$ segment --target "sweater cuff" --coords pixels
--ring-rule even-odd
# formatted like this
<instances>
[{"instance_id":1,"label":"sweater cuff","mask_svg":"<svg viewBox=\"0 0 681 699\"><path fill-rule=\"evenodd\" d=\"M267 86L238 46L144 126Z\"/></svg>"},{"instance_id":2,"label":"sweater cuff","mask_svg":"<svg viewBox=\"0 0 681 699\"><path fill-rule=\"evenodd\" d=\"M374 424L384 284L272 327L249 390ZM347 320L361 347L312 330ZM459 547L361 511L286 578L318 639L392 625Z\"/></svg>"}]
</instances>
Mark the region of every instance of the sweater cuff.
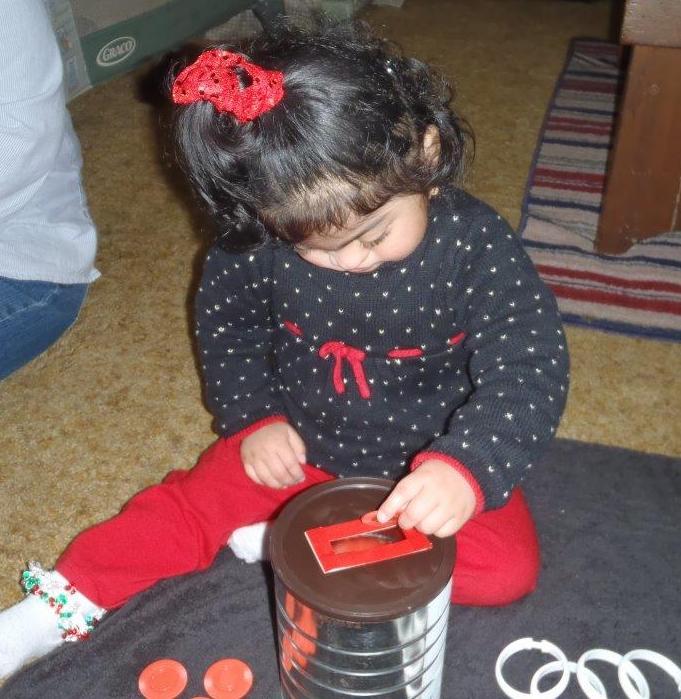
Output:
<instances>
[{"instance_id":1,"label":"sweater cuff","mask_svg":"<svg viewBox=\"0 0 681 699\"><path fill-rule=\"evenodd\" d=\"M282 414L276 414L256 421L239 431L223 439L236 440L240 442L251 434L268 425L279 422L289 422L286 416Z\"/></svg>"},{"instance_id":2,"label":"sweater cuff","mask_svg":"<svg viewBox=\"0 0 681 699\"><path fill-rule=\"evenodd\" d=\"M421 452L415 456L410 465L410 470L413 471L426 461L432 459L442 461L446 463L456 470L466 481L472 488L475 496L476 506L473 516L477 515L483 511L485 506L485 496L476 478L466 466L456 459L446 454L434 451Z\"/></svg>"}]
</instances>

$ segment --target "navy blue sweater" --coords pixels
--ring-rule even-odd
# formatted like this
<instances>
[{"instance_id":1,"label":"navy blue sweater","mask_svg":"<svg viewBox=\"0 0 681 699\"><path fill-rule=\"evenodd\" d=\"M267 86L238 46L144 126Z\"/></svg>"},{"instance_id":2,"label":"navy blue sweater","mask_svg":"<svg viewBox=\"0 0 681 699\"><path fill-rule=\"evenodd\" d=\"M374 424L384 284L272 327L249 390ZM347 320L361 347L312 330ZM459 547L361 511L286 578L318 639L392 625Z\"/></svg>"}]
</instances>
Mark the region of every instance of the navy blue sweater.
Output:
<instances>
[{"instance_id":1,"label":"navy blue sweater","mask_svg":"<svg viewBox=\"0 0 681 699\"><path fill-rule=\"evenodd\" d=\"M460 190L449 190L430 200L428 228L423 240L408 257L365 274L347 273L314 266L300 258L289 245L272 242L253 252L229 253L215 246L208 253L196 302L196 328L207 403L221 435L228 436L275 414L284 416L306 442L308 462L341 476L374 476L398 479L413 465L431 456L445 459L466 472L486 509L502 506L555 432L567 395L568 355L555 300L539 278L521 244L506 222L486 205Z\"/></svg>"}]
</instances>

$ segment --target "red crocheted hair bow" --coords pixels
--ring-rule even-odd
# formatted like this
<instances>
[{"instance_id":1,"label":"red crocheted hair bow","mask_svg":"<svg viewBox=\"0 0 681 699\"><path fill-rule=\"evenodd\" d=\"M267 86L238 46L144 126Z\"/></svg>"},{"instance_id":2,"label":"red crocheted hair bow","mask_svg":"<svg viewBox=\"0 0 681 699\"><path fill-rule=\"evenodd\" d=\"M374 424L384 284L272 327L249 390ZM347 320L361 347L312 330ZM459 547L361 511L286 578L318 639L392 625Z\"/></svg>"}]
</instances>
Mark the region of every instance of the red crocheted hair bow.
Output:
<instances>
[{"instance_id":1,"label":"red crocheted hair bow","mask_svg":"<svg viewBox=\"0 0 681 699\"><path fill-rule=\"evenodd\" d=\"M210 101L218 111L231 113L242 123L250 121L273 108L283 98L283 74L278 71L270 71L249 62L240 54L218 49L212 49L204 52L178 75L173 84L172 97L175 104L188 104L198 101ZM243 87L237 69L243 70L251 80L250 84Z\"/></svg>"}]
</instances>

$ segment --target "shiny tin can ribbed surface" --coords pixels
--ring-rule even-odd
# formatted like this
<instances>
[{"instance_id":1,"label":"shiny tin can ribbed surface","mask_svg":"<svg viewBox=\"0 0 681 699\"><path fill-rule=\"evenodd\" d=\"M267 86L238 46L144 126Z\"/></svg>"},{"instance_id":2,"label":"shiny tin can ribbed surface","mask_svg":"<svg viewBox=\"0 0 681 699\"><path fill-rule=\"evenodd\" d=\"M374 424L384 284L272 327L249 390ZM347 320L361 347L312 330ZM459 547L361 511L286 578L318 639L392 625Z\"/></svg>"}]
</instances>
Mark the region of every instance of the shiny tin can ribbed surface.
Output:
<instances>
[{"instance_id":1,"label":"shiny tin can ribbed surface","mask_svg":"<svg viewBox=\"0 0 681 699\"><path fill-rule=\"evenodd\" d=\"M282 696L286 699L337 699L353 697L392 699L439 699L441 687L454 557L454 539L432 539L433 549L401 558L328 574L323 573L304 535L306 529L333 524L360 516L377 508L394 484L382 479L348 478L316 486L298 496L282 511L272 530L271 550L275 579L276 611Z\"/></svg>"}]
</instances>

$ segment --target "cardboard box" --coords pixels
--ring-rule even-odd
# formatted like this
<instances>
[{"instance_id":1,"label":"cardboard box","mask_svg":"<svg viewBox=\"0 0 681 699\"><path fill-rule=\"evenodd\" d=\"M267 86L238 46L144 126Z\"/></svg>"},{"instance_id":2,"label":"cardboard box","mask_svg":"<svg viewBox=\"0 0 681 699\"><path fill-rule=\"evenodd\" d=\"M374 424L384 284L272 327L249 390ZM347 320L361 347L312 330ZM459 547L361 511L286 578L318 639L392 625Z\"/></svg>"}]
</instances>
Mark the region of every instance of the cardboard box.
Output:
<instances>
[{"instance_id":1,"label":"cardboard box","mask_svg":"<svg viewBox=\"0 0 681 699\"><path fill-rule=\"evenodd\" d=\"M254 0L156 0L118 0L114 3L107 0L46 0L61 47L66 73L67 99L71 99L89 88L130 70L149 57L166 52L203 33L239 13L249 9L255 4ZM272 6L283 7L281 0L269 0Z\"/></svg>"}]
</instances>

